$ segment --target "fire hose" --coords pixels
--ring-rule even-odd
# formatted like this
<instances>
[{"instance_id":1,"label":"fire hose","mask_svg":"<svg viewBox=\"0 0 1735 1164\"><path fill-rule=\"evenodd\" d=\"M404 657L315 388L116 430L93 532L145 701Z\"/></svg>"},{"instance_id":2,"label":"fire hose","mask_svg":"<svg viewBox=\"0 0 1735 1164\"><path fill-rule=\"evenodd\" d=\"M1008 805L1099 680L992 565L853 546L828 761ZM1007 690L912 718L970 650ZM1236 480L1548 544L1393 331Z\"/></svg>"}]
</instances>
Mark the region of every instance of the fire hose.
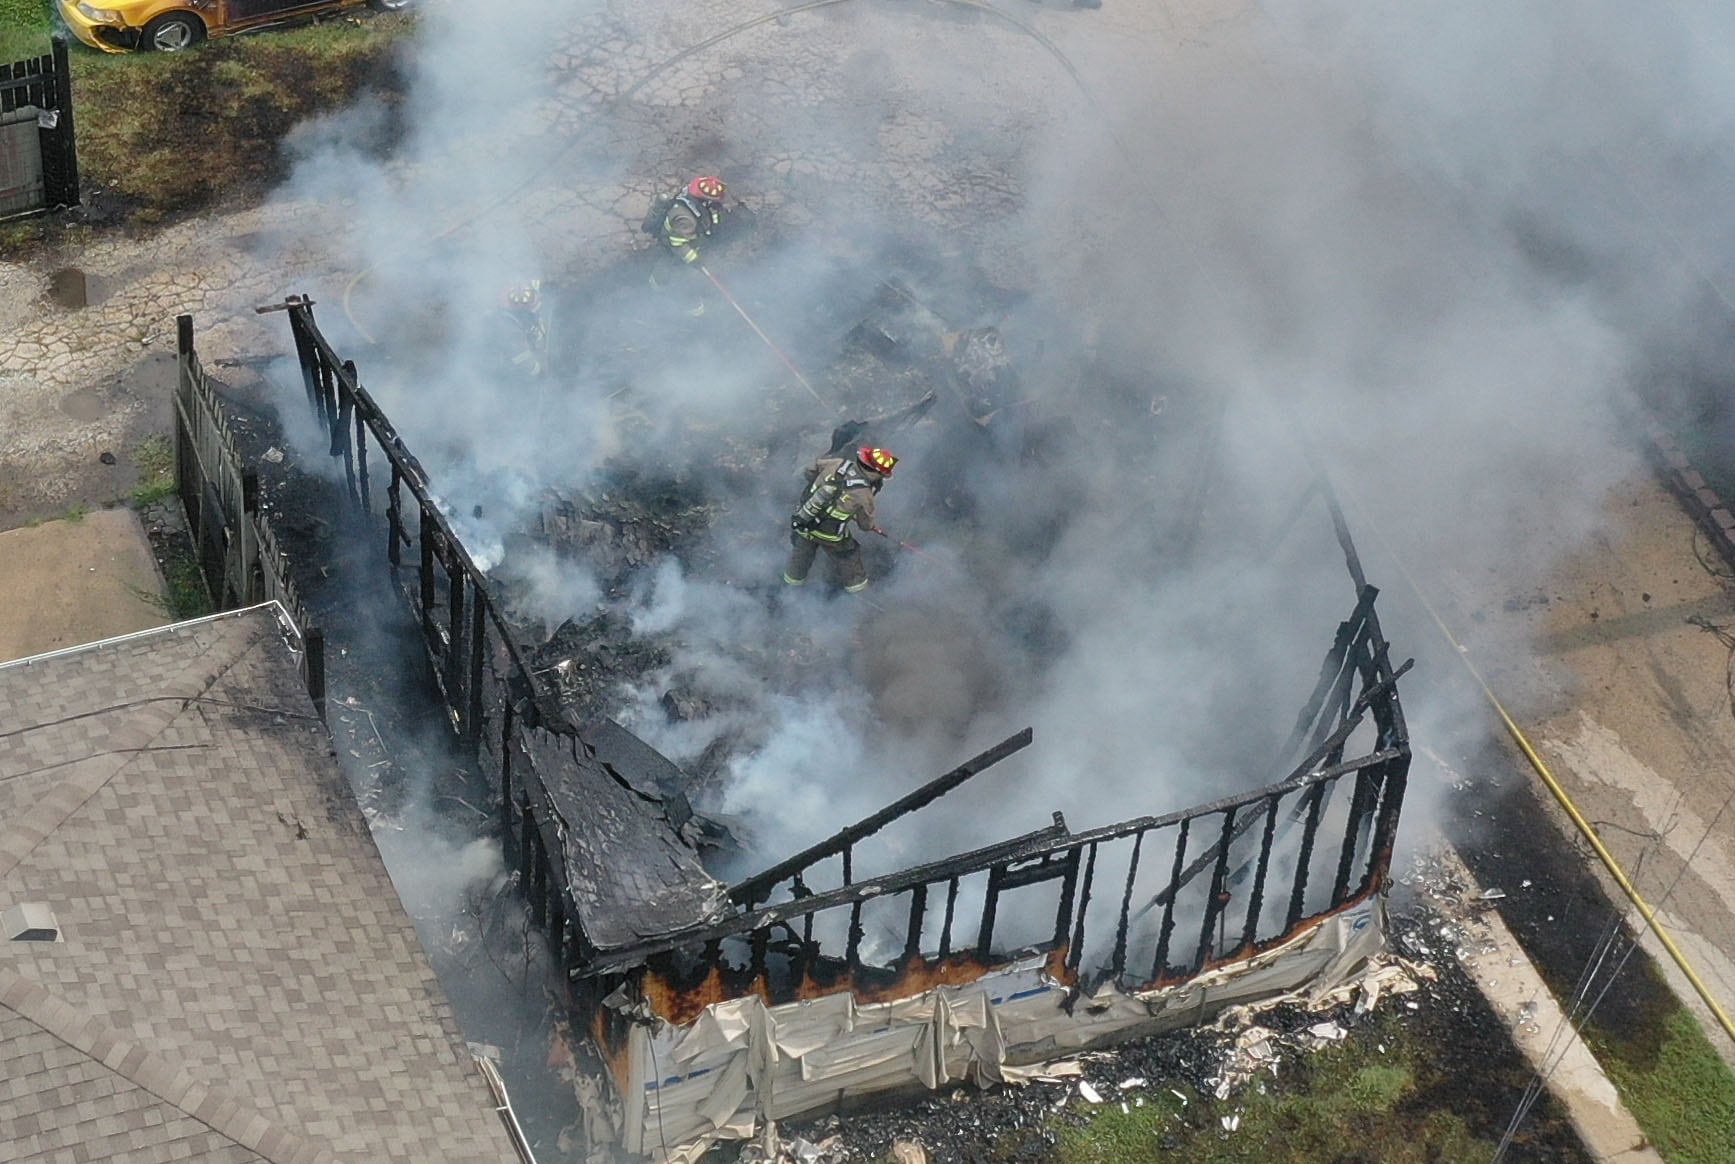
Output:
<instances>
[{"instance_id":1,"label":"fire hose","mask_svg":"<svg viewBox=\"0 0 1735 1164\"><path fill-rule=\"evenodd\" d=\"M779 359L805 390L824 407L832 411L837 411L836 407L823 398L795 365L788 355L764 332L742 305L715 274L704 263L697 263L698 267L754 332Z\"/></svg>"},{"instance_id":2,"label":"fire hose","mask_svg":"<svg viewBox=\"0 0 1735 1164\"><path fill-rule=\"evenodd\" d=\"M870 531L892 542L900 548L915 554L926 560L937 564L955 574L963 575L962 569L954 563L950 561L909 542L894 538L885 530L875 527Z\"/></svg>"}]
</instances>

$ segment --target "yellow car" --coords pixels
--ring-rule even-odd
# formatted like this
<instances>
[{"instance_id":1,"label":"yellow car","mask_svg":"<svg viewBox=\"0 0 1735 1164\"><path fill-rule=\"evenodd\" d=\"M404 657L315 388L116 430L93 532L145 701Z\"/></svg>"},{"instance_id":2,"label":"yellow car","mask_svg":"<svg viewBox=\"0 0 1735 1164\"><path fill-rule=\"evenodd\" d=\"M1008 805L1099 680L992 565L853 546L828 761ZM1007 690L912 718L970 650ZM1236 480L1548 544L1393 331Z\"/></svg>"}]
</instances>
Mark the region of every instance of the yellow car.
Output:
<instances>
[{"instance_id":1,"label":"yellow car","mask_svg":"<svg viewBox=\"0 0 1735 1164\"><path fill-rule=\"evenodd\" d=\"M230 35L300 18L312 17L366 4L381 10L407 9L415 0L57 0L60 15L75 36L86 44L111 53L140 49L178 52L206 38Z\"/></svg>"}]
</instances>

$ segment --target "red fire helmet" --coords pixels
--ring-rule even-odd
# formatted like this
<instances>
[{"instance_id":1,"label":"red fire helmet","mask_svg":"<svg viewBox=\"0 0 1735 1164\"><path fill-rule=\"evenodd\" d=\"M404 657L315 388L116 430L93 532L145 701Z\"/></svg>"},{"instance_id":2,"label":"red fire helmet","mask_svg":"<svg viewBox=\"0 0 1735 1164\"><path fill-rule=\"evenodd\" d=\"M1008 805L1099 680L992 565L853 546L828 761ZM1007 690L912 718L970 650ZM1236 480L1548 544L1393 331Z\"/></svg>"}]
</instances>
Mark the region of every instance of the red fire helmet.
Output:
<instances>
[{"instance_id":1,"label":"red fire helmet","mask_svg":"<svg viewBox=\"0 0 1735 1164\"><path fill-rule=\"evenodd\" d=\"M862 465L888 477L891 475L899 459L889 451L882 448L865 446L857 449L857 459Z\"/></svg>"}]
</instances>

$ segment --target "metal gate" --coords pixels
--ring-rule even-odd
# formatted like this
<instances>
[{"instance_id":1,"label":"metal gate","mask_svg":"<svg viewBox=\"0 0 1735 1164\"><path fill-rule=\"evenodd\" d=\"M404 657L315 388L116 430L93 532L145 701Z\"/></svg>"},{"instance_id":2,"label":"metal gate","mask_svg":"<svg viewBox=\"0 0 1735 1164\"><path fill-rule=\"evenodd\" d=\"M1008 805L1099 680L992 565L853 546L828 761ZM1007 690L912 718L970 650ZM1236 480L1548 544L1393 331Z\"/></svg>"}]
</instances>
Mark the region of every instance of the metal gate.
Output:
<instances>
[{"instance_id":1,"label":"metal gate","mask_svg":"<svg viewBox=\"0 0 1735 1164\"><path fill-rule=\"evenodd\" d=\"M68 51L65 40L55 39L51 53L0 66L0 219L39 213L80 203Z\"/></svg>"}]
</instances>

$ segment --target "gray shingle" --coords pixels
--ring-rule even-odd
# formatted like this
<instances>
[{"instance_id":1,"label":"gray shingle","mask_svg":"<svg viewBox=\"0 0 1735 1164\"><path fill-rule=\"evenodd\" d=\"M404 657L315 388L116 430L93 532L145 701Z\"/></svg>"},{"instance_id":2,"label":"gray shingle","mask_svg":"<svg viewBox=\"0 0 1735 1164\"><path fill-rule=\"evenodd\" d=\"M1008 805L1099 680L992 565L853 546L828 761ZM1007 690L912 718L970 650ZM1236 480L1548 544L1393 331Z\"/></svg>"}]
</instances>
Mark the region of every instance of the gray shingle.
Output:
<instances>
[{"instance_id":1,"label":"gray shingle","mask_svg":"<svg viewBox=\"0 0 1735 1164\"><path fill-rule=\"evenodd\" d=\"M514 1161L515 1157L457 1036L457 1028L299 680L273 611L265 608L0 668L0 900L45 900L56 910L64 941L0 944L0 1060L5 1066L0 1115L31 1114L37 1129L14 1133L0 1117L0 1160L71 1158L74 1146L105 1160ZM381 1122L372 1102L380 1098L396 1118Z\"/></svg>"}]
</instances>

